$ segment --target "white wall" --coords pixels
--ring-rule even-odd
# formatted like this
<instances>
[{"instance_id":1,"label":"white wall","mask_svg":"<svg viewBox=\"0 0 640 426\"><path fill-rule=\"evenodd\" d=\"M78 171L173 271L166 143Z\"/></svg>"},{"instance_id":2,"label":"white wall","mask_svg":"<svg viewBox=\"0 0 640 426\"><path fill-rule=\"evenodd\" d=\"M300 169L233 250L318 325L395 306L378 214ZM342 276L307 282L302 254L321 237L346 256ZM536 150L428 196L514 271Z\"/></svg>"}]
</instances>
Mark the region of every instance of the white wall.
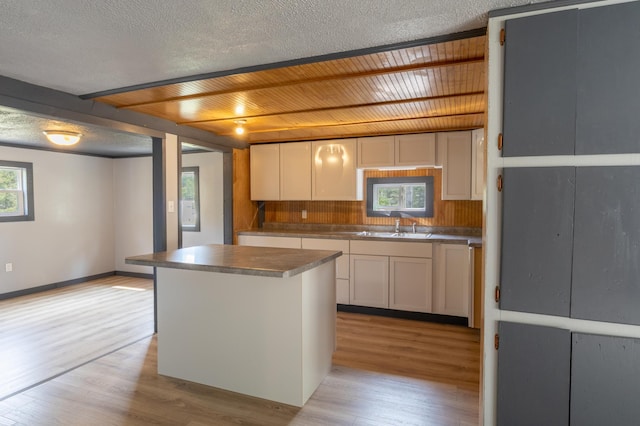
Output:
<instances>
[{"instance_id":1,"label":"white wall","mask_svg":"<svg viewBox=\"0 0 640 426\"><path fill-rule=\"evenodd\" d=\"M14 148L0 146L0 158L4 160L29 162L33 163L35 222L0 222L0 294L112 271L114 270L114 233L113 160L102 158ZM4 265L9 262L13 263L13 272L5 272Z\"/></svg>"},{"instance_id":2,"label":"white wall","mask_svg":"<svg viewBox=\"0 0 640 426\"><path fill-rule=\"evenodd\" d=\"M125 264L125 257L153 252L153 216L152 193L152 157L113 159L114 215L115 255L115 270L120 271L153 274L152 267Z\"/></svg>"},{"instance_id":3,"label":"white wall","mask_svg":"<svg viewBox=\"0 0 640 426\"><path fill-rule=\"evenodd\" d=\"M183 232L183 247L187 247L205 244L224 244L223 199L223 154L218 152L182 154L182 167L188 167L199 166L200 198L200 232Z\"/></svg>"}]
</instances>

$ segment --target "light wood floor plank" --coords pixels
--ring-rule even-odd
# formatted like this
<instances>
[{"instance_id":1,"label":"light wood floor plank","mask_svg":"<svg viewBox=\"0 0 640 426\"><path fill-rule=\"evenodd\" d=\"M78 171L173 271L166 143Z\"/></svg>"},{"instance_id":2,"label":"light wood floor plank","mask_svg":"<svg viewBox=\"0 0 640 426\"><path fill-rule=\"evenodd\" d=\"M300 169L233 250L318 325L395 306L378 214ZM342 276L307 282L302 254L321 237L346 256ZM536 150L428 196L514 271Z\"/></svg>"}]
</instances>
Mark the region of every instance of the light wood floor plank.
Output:
<instances>
[{"instance_id":1,"label":"light wood floor plank","mask_svg":"<svg viewBox=\"0 0 640 426\"><path fill-rule=\"evenodd\" d=\"M0 301L0 399L40 382L153 333L153 285L151 280L114 276L77 285L7 300ZM144 290L138 291L113 288L116 286L125 286Z\"/></svg>"},{"instance_id":2,"label":"light wood floor plank","mask_svg":"<svg viewBox=\"0 0 640 426\"><path fill-rule=\"evenodd\" d=\"M304 407L298 408L158 375L156 337L146 338L10 398L0 401L0 425L182 425L194 426L215 425L347 425L386 426L390 425L455 426L478 425L479 337L477 331L466 328L346 313L339 313L337 324L337 349L332 370Z\"/></svg>"}]
</instances>

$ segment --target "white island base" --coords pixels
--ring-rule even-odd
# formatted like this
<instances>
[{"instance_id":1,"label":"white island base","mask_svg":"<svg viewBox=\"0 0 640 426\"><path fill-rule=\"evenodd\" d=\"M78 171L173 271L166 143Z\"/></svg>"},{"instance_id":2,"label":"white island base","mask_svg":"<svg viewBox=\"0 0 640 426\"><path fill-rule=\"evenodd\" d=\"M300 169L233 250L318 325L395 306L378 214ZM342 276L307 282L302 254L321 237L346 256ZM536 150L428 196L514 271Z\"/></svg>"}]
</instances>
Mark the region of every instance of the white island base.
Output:
<instances>
[{"instance_id":1,"label":"white island base","mask_svg":"<svg viewBox=\"0 0 640 426\"><path fill-rule=\"evenodd\" d=\"M335 347L335 260L290 277L273 277L157 267L158 371L161 374L299 407L303 406L330 370L332 357Z\"/></svg>"}]
</instances>

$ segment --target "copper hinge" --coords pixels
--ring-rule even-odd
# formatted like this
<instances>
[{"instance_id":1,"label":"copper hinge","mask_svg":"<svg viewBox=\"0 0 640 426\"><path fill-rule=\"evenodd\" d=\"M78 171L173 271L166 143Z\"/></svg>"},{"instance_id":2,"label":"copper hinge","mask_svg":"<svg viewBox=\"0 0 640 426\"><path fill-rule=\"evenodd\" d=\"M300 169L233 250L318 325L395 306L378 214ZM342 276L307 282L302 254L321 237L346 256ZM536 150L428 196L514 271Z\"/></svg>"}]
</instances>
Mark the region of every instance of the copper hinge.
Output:
<instances>
[{"instance_id":1,"label":"copper hinge","mask_svg":"<svg viewBox=\"0 0 640 426\"><path fill-rule=\"evenodd\" d=\"M501 132L498 136L498 150L502 150L503 144L503 135Z\"/></svg>"},{"instance_id":2,"label":"copper hinge","mask_svg":"<svg viewBox=\"0 0 640 426\"><path fill-rule=\"evenodd\" d=\"M499 335L496 333L494 336L494 346L497 351L499 348Z\"/></svg>"},{"instance_id":3,"label":"copper hinge","mask_svg":"<svg viewBox=\"0 0 640 426\"><path fill-rule=\"evenodd\" d=\"M499 192L501 192L503 188L503 179L502 175L499 175L497 179L497 188Z\"/></svg>"},{"instance_id":4,"label":"copper hinge","mask_svg":"<svg viewBox=\"0 0 640 426\"><path fill-rule=\"evenodd\" d=\"M499 303L500 299L500 287L496 285L494 294L495 302L498 303Z\"/></svg>"},{"instance_id":5,"label":"copper hinge","mask_svg":"<svg viewBox=\"0 0 640 426\"><path fill-rule=\"evenodd\" d=\"M506 37L506 33L504 28L500 30L500 44L502 47L505 43Z\"/></svg>"}]
</instances>

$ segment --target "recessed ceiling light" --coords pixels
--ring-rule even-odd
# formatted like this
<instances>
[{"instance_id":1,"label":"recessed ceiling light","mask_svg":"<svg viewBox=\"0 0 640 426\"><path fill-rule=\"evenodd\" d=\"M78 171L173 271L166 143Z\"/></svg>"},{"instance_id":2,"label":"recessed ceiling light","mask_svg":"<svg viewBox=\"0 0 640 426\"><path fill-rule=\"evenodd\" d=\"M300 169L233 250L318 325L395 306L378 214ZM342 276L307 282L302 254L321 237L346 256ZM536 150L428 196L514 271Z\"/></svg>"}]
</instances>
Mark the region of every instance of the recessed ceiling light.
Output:
<instances>
[{"instance_id":1,"label":"recessed ceiling light","mask_svg":"<svg viewBox=\"0 0 640 426\"><path fill-rule=\"evenodd\" d=\"M246 120L236 120L235 122L237 126L236 127L234 130L237 135L243 135L245 132L244 124L246 124Z\"/></svg>"}]
</instances>

